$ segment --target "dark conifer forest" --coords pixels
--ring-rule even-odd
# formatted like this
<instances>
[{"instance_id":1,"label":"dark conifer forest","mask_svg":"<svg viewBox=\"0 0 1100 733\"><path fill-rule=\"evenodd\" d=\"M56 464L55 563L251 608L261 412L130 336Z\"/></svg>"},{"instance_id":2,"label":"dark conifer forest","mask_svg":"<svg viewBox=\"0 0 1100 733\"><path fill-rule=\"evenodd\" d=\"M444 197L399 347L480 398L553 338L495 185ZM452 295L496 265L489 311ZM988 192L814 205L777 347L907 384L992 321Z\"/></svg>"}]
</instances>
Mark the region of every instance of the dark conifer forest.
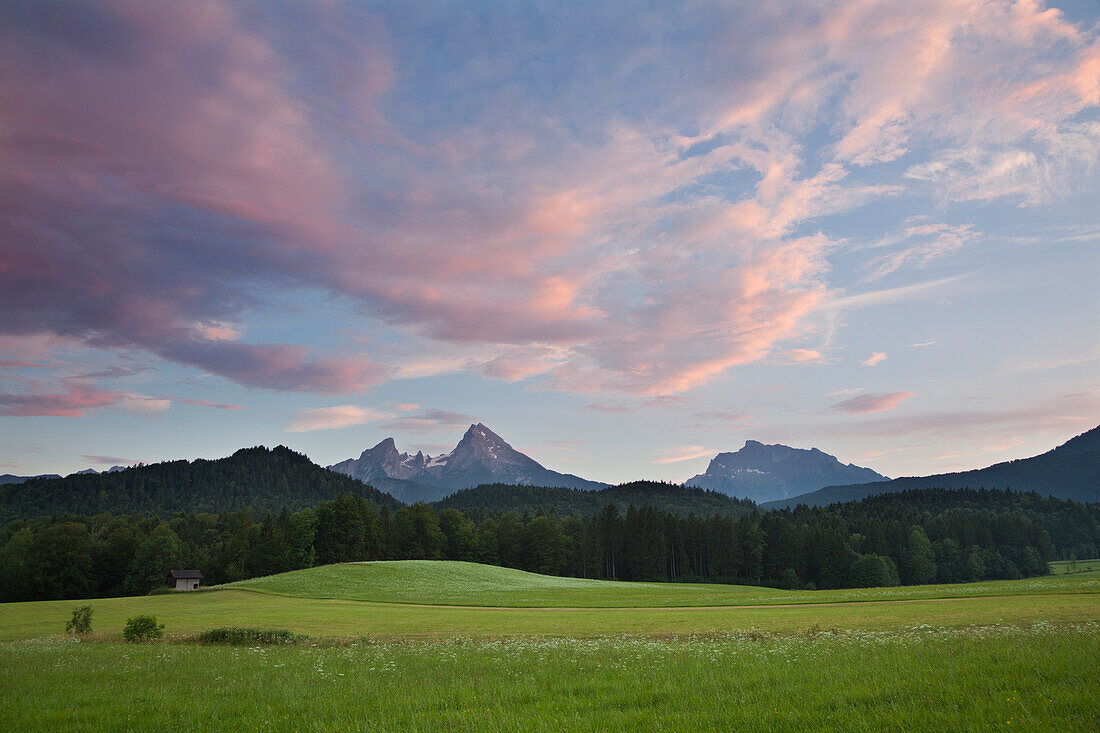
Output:
<instances>
[{"instance_id":1,"label":"dark conifer forest","mask_svg":"<svg viewBox=\"0 0 1100 733\"><path fill-rule=\"evenodd\" d=\"M64 514L11 521L0 529L0 598L6 601L74 598L146 593L161 587L168 569L201 569L207 585L331 563L391 559L454 559L495 564L546 574L639 581L690 581L758 584L792 589L853 587L1019 578L1047 574L1050 559L1097 556L1100 545L1100 506L1006 491L932 489L879 496L854 503L776 511L747 510L739 514L686 515L651 505L619 507L610 502L596 513L519 512L482 507L466 510L420 504L405 506L370 495L346 493L307 509L267 511L244 509L216 513Z\"/></svg>"}]
</instances>

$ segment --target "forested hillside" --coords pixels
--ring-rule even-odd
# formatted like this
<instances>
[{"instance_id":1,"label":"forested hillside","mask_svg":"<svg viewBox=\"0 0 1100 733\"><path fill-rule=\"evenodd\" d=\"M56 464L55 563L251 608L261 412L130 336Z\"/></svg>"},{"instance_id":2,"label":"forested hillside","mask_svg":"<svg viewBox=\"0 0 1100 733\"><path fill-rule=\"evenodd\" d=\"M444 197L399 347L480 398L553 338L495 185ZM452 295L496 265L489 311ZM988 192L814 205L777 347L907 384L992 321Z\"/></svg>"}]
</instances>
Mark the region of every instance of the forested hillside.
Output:
<instances>
[{"instance_id":1,"label":"forested hillside","mask_svg":"<svg viewBox=\"0 0 1100 733\"><path fill-rule=\"evenodd\" d=\"M230 457L216 460L177 461L137 466L113 473L79 474L57 479L33 479L22 483L0 485L0 522L65 512L93 515L104 512L112 514L151 513L166 517L177 512L223 512L246 507L265 513L311 507L345 493L360 495L380 506L397 507L401 502L355 479L326 470L314 464L305 456L282 446L270 450L262 446L239 450Z\"/></svg>"},{"instance_id":2,"label":"forested hillside","mask_svg":"<svg viewBox=\"0 0 1100 733\"><path fill-rule=\"evenodd\" d=\"M653 506L679 516L694 514L701 516L720 515L737 516L756 507L751 500L734 499L719 492L661 482L637 481L593 491L578 489L492 484L459 491L433 504L437 509L453 508L474 515L510 512L548 513L552 511L560 515L593 516L611 503L624 510L629 506Z\"/></svg>"},{"instance_id":3,"label":"forested hillside","mask_svg":"<svg viewBox=\"0 0 1100 733\"><path fill-rule=\"evenodd\" d=\"M683 516L653 507L619 509L609 504L593 516L485 512L476 518L456 509L418 504L391 509L350 493L311 509L260 516L249 511L214 514L178 514L166 520L149 515L61 515L11 522L0 529L0 600L26 600L144 593L162 585L167 569L199 568L211 584L336 562L381 559L455 559L502 565L546 574L627 580L718 581L800 588L836 588L1025 577L1048 573L1047 561L1070 556L1095 557L1100 551L1100 507L1010 491L930 491L894 494L826 508L748 512L738 516Z\"/></svg>"}]
</instances>

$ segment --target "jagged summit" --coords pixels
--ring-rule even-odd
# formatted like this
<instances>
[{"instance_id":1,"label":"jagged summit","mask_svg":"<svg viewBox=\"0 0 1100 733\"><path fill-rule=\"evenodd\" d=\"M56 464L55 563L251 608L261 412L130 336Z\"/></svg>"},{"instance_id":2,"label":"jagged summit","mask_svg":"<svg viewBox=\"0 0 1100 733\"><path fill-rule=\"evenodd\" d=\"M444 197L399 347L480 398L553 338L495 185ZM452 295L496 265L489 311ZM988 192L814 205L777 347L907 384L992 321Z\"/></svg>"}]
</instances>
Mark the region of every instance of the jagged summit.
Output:
<instances>
[{"instance_id":1,"label":"jagged summit","mask_svg":"<svg viewBox=\"0 0 1100 733\"><path fill-rule=\"evenodd\" d=\"M399 492L403 501L440 498L440 490L446 493L487 483L503 483L588 489L599 489L607 485L568 474L563 474L547 469L533 459L516 450L496 433L482 423L471 424L453 450L433 457L419 452L414 455L398 451L394 438L387 438L374 447L363 452L358 459L349 459L328 467L366 482L373 482L385 490ZM392 480L403 480L416 485L394 485Z\"/></svg>"},{"instance_id":2,"label":"jagged summit","mask_svg":"<svg viewBox=\"0 0 1100 733\"><path fill-rule=\"evenodd\" d=\"M755 440L747 440L740 451L719 453L710 463L706 472L692 477L684 485L714 490L739 498L748 498L758 502L777 500L816 490L810 486L818 488L839 483L851 484L885 480L883 476L870 469L842 463L835 457L816 448L800 449L780 444L765 444Z\"/></svg>"}]
</instances>

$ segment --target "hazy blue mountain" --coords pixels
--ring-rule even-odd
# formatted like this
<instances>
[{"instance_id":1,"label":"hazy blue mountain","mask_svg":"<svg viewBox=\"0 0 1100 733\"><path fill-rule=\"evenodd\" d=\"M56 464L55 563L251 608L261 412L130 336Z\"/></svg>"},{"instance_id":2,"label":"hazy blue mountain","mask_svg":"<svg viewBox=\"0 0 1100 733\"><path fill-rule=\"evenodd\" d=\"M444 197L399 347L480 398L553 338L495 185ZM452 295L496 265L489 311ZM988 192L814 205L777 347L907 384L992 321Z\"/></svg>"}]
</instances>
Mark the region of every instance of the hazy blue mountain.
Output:
<instances>
[{"instance_id":1,"label":"hazy blue mountain","mask_svg":"<svg viewBox=\"0 0 1100 733\"><path fill-rule=\"evenodd\" d=\"M858 500L874 495L914 489L939 488L955 489L962 488L1010 489L1016 491L1032 491L1051 496L1083 502L1100 502L1100 426L1084 433L1041 455L997 464L981 469L920 477L903 477L888 481L857 485L835 485L785 500L768 503L765 508L791 507L801 504L824 506L832 503Z\"/></svg>"},{"instance_id":2,"label":"hazy blue mountain","mask_svg":"<svg viewBox=\"0 0 1100 733\"><path fill-rule=\"evenodd\" d=\"M24 476L9 474L0 474L0 485L7 484L20 484L33 479L48 479L61 478L60 474L43 474L31 476Z\"/></svg>"},{"instance_id":3,"label":"hazy blue mountain","mask_svg":"<svg viewBox=\"0 0 1100 733\"><path fill-rule=\"evenodd\" d=\"M485 484L510 484L557 487L588 490L602 489L608 485L547 469L533 459L516 450L486 426L480 423L470 426L454 450L433 457L419 452L414 455L398 451L393 438L388 438L362 453L358 459L350 459L331 465L328 469L348 475L387 491L387 482L396 489L394 496L404 501L434 501L457 490Z\"/></svg>"},{"instance_id":4,"label":"hazy blue mountain","mask_svg":"<svg viewBox=\"0 0 1100 733\"><path fill-rule=\"evenodd\" d=\"M720 492L734 497L751 499L759 503L792 497L830 485L878 481L888 478L870 469L842 463L836 458L815 448L799 449L780 444L766 445L754 440L748 440L740 451L720 453L711 461L706 472L695 476L685 482L685 486L702 488Z\"/></svg>"}]
</instances>

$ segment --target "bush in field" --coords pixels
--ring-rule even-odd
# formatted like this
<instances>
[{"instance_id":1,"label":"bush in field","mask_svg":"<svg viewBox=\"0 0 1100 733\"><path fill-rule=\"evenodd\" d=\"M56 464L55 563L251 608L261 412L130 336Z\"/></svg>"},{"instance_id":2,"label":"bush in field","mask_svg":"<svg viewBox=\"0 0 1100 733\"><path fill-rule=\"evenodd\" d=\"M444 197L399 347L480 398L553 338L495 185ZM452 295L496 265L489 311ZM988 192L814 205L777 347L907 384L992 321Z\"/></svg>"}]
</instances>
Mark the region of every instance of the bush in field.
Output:
<instances>
[{"instance_id":1,"label":"bush in field","mask_svg":"<svg viewBox=\"0 0 1100 733\"><path fill-rule=\"evenodd\" d=\"M849 576L849 582L854 587L873 587L896 586L900 583L897 570L892 560L888 557L876 555L865 555L854 561L850 567Z\"/></svg>"},{"instance_id":2,"label":"bush in field","mask_svg":"<svg viewBox=\"0 0 1100 733\"><path fill-rule=\"evenodd\" d=\"M145 615L140 615L127 619L123 632L123 637L128 642L137 642L144 641L163 636L164 624L157 624L155 616Z\"/></svg>"},{"instance_id":3,"label":"bush in field","mask_svg":"<svg viewBox=\"0 0 1100 733\"><path fill-rule=\"evenodd\" d=\"M295 635L286 630L277 630L229 627L212 629L201 633L197 636L197 642L205 644L243 645L252 645L265 644L274 645L292 643L295 639Z\"/></svg>"},{"instance_id":4,"label":"bush in field","mask_svg":"<svg viewBox=\"0 0 1100 733\"><path fill-rule=\"evenodd\" d=\"M71 620L67 623L66 628L67 633L83 635L89 633L91 629L91 622L92 610L90 604L74 608Z\"/></svg>"}]
</instances>

